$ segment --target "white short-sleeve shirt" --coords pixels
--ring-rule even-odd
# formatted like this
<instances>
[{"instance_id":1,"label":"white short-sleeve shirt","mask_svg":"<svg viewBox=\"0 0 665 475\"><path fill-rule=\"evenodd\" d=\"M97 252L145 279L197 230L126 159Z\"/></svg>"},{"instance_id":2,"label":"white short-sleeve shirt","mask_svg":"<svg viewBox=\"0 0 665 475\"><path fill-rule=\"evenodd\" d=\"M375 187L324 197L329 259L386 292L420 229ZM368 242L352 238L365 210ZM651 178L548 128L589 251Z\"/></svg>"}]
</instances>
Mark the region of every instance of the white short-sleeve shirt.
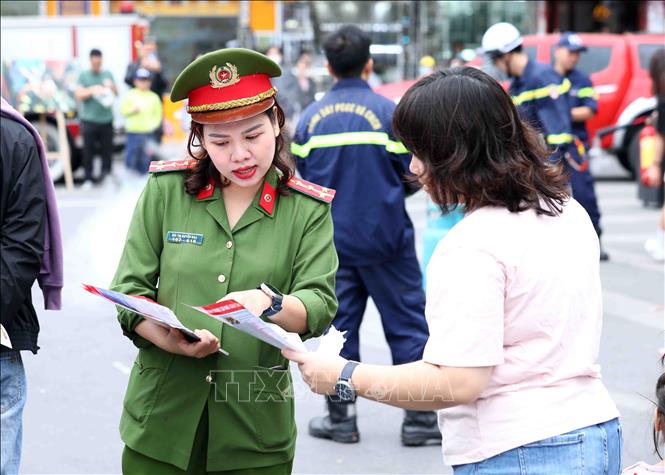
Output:
<instances>
[{"instance_id":1,"label":"white short-sleeve shirt","mask_svg":"<svg viewBox=\"0 0 665 475\"><path fill-rule=\"evenodd\" d=\"M539 216L533 211L514 213L500 207L485 207L469 214L439 243L428 265L426 314L430 332L423 359L433 364L457 367L494 366L489 386L475 402L439 411L439 421L443 436L444 461L450 465L477 462L519 446L615 418L618 412L601 380L597 358L602 325L602 300L599 269L599 242L588 215L576 201L570 199L558 217Z\"/></svg>"}]
</instances>

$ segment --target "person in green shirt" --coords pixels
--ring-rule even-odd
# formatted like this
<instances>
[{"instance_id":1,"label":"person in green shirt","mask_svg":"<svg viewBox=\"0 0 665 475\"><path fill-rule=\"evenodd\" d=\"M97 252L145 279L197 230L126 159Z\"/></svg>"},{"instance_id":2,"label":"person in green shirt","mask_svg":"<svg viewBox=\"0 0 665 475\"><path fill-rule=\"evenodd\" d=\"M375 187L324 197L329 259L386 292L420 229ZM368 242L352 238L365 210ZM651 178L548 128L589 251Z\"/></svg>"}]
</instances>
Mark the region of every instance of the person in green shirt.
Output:
<instances>
[{"instance_id":1,"label":"person in green shirt","mask_svg":"<svg viewBox=\"0 0 665 475\"><path fill-rule=\"evenodd\" d=\"M324 333L338 308L334 288L338 260L333 241L333 226L330 207L335 191L294 177L294 167L285 154L284 113L275 100L275 90L269 79L282 73L275 63L255 51L237 48L214 51L197 58L176 78L170 99L175 102L187 98L192 121L188 144L189 160L152 162L151 174L136 207L111 289L154 300L172 309L186 326L195 330L201 341L190 343L179 331L166 329L122 308L117 314L123 332L139 349L126 390L119 430L125 446L121 460L124 474L286 474L291 472L296 440L292 381L287 362L280 350L190 308L225 299L234 299L253 313L307 339ZM218 353L220 345L229 355Z\"/></svg>"},{"instance_id":2,"label":"person in green shirt","mask_svg":"<svg viewBox=\"0 0 665 475\"><path fill-rule=\"evenodd\" d=\"M93 158L98 153L102 160L102 169L101 176L98 181L102 182L111 171L112 164L113 128L113 103L117 94L117 89L112 74L107 70L102 69L102 52L98 49L91 49L90 54L90 69L82 72L78 79L74 97L80 102L79 116L83 141L83 162L85 173L83 188L91 188L93 183Z\"/></svg>"},{"instance_id":3,"label":"person in green shirt","mask_svg":"<svg viewBox=\"0 0 665 475\"><path fill-rule=\"evenodd\" d=\"M142 174L148 173L149 159L146 149L147 142L153 137L156 130L160 127L162 120L162 105L160 97L150 89L151 82L151 72L144 68L138 68L135 74L134 87L124 97L120 106L120 111L126 118L125 129L127 133L127 139L125 151L125 164L128 170L135 170Z\"/></svg>"}]
</instances>

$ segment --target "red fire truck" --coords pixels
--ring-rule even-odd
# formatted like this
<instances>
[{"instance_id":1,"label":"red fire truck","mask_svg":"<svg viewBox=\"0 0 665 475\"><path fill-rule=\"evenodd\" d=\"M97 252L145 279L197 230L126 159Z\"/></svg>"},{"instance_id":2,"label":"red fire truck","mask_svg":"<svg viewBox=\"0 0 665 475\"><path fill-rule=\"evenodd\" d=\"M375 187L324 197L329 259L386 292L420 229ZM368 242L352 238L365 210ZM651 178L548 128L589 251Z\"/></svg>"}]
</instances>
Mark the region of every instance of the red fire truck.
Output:
<instances>
[{"instance_id":1,"label":"red fire truck","mask_svg":"<svg viewBox=\"0 0 665 475\"><path fill-rule=\"evenodd\" d=\"M595 141L595 145L616 155L623 167L635 174L639 169L639 133L647 116L655 109L656 101L653 95L648 70L650 57L659 48L663 48L665 44L665 34L595 34L589 33L579 35L588 48L587 52L582 54L577 68L590 75L598 96L598 113L588 124L592 144L598 130L619 126L616 131L604 135L603 139ZM547 63L552 62L555 46L559 39L559 34L524 36L523 48L532 59ZM375 90L379 93L397 101L415 81L405 81L397 83L382 85ZM468 64L481 67L484 59L479 57Z\"/></svg>"}]
</instances>

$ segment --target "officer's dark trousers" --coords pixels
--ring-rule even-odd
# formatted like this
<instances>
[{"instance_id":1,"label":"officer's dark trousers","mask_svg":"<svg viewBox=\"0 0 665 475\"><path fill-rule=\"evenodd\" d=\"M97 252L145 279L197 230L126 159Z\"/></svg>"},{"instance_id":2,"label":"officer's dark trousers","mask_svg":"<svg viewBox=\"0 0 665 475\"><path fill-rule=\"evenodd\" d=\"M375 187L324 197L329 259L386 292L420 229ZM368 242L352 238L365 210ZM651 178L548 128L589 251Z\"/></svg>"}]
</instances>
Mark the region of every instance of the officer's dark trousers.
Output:
<instances>
[{"instance_id":1,"label":"officer's dark trousers","mask_svg":"<svg viewBox=\"0 0 665 475\"><path fill-rule=\"evenodd\" d=\"M571 170L570 183L574 199L578 201L587 212L596 230L600 235L600 211L598 206L594 180L589 170L583 172L574 170Z\"/></svg>"},{"instance_id":2,"label":"officer's dark trousers","mask_svg":"<svg viewBox=\"0 0 665 475\"><path fill-rule=\"evenodd\" d=\"M82 121L81 125L83 141L83 164L85 172L85 180L92 180L93 168L93 158L97 153L101 156L102 162L102 177L111 172L112 158L113 135L114 131L112 122L104 124Z\"/></svg>"},{"instance_id":3,"label":"officer's dark trousers","mask_svg":"<svg viewBox=\"0 0 665 475\"><path fill-rule=\"evenodd\" d=\"M339 303L338 312L332 323L340 331L347 331L345 344L341 354L344 358L360 361L359 340L359 331L368 297L372 298L380 313L385 336L391 351L393 364L400 364L420 360L429 334L424 314L425 297L422 287L422 278L416 257L399 258L381 264L369 266L350 266L340 265L336 278L336 292Z\"/></svg>"}]
</instances>

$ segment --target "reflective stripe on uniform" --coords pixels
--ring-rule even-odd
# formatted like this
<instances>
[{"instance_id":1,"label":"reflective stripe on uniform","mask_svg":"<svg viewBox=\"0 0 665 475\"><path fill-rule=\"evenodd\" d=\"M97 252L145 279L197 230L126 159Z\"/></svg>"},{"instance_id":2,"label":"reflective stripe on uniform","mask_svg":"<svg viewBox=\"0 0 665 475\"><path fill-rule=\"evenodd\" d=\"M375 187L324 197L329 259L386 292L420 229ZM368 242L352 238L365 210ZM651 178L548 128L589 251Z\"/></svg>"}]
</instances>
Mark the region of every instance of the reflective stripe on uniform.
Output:
<instances>
[{"instance_id":1,"label":"reflective stripe on uniform","mask_svg":"<svg viewBox=\"0 0 665 475\"><path fill-rule=\"evenodd\" d=\"M578 98L592 98L596 99L598 97L597 96L593 87L585 87L579 89L577 95Z\"/></svg>"},{"instance_id":2,"label":"reflective stripe on uniform","mask_svg":"<svg viewBox=\"0 0 665 475\"><path fill-rule=\"evenodd\" d=\"M569 80L565 79L560 85L552 84L541 88L530 90L525 90L518 95L512 97L514 104L517 106L530 101L550 97L553 87L559 95L565 94L570 90L571 84Z\"/></svg>"},{"instance_id":3,"label":"reflective stripe on uniform","mask_svg":"<svg viewBox=\"0 0 665 475\"><path fill-rule=\"evenodd\" d=\"M391 140L386 132L345 132L347 133L332 134L312 136L305 144L301 145L294 143L291 144L291 153L296 156L303 158L307 157L312 149L350 145L378 145L385 146L386 150L391 153L400 154L407 153L407 150L401 142Z\"/></svg>"},{"instance_id":4,"label":"reflective stripe on uniform","mask_svg":"<svg viewBox=\"0 0 665 475\"><path fill-rule=\"evenodd\" d=\"M546 140L548 144L552 145L556 145L569 143L573 143L573 136L568 133L562 133L560 134L551 134L546 136Z\"/></svg>"}]
</instances>

